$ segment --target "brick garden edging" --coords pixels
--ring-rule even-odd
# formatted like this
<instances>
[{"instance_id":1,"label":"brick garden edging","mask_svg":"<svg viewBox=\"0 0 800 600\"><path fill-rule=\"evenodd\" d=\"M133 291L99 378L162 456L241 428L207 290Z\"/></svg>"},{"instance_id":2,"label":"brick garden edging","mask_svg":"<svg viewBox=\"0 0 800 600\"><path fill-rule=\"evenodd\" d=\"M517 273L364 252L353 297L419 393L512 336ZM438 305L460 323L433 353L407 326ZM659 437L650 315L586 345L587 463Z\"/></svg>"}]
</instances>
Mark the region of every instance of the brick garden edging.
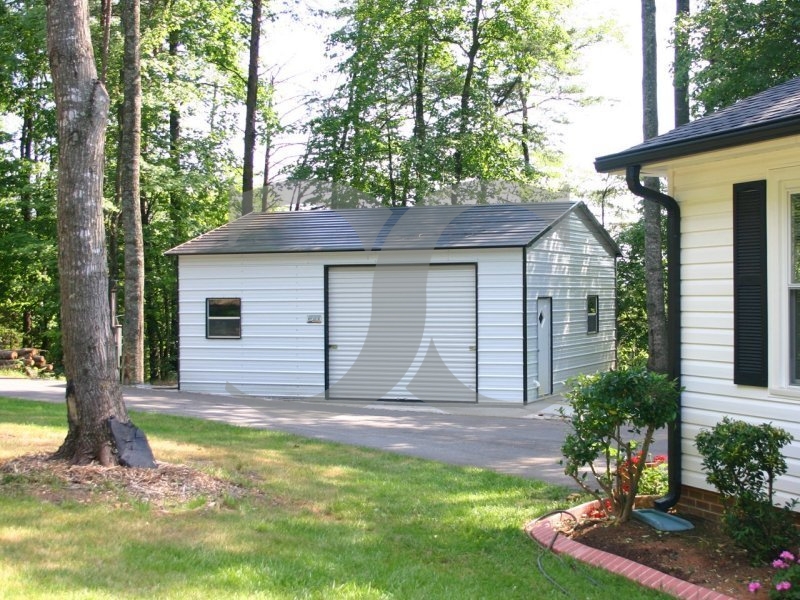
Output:
<instances>
[{"instance_id":1,"label":"brick garden edging","mask_svg":"<svg viewBox=\"0 0 800 600\"><path fill-rule=\"evenodd\" d=\"M669 575L627 559L579 543L557 532L554 524L558 523L564 518L560 512L550 516L531 521L525 525L524 529L527 535L546 548L550 548L553 552L570 556L585 563L628 578L644 586L664 592L684 600L736 600L731 597ZM563 512L569 513L576 521L590 509L597 505L597 501L591 501Z\"/></svg>"}]
</instances>

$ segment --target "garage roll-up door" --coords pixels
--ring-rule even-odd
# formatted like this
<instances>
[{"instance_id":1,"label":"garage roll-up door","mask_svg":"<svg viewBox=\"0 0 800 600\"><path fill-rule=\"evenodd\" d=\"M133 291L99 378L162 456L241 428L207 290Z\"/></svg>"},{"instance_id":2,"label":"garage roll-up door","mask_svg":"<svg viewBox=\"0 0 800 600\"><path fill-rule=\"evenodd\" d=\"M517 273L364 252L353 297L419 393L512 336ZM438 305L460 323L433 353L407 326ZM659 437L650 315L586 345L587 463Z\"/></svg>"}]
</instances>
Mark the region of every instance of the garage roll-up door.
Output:
<instances>
[{"instance_id":1,"label":"garage roll-up door","mask_svg":"<svg viewBox=\"0 0 800 600\"><path fill-rule=\"evenodd\" d=\"M476 401L476 266L472 264L441 265L361 266L330 266L327 275L327 365L328 397L341 399L414 399L426 401Z\"/></svg>"}]
</instances>

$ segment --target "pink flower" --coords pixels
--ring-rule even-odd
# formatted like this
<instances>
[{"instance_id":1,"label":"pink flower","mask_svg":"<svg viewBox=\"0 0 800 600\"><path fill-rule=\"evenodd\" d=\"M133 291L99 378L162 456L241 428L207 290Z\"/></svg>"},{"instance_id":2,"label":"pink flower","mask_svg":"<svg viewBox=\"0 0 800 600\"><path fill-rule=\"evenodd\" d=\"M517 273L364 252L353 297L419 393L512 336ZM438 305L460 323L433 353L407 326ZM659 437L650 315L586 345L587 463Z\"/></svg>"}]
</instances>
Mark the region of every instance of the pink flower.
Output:
<instances>
[{"instance_id":1,"label":"pink flower","mask_svg":"<svg viewBox=\"0 0 800 600\"><path fill-rule=\"evenodd\" d=\"M776 559L776 560L772 562L772 567L778 569L782 569L790 567L787 563L780 559Z\"/></svg>"},{"instance_id":2,"label":"pink flower","mask_svg":"<svg viewBox=\"0 0 800 600\"><path fill-rule=\"evenodd\" d=\"M790 552L785 550L779 555L779 558L783 559L785 561L793 561L795 560L795 556Z\"/></svg>"},{"instance_id":3,"label":"pink flower","mask_svg":"<svg viewBox=\"0 0 800 600\"><path fill-rule=\"evenodd\" d=\"M754 593L762 587L761 583L757 581L754 581L749 583L748 588L749 592Z\"/></svg>"},{"instance_id":4,"label":"pink flower","mask_svg":"<svg viewBox=\"0 0 800 600\"><path fill-rule=\"evenodd\" d=\"M786 581L783 581L775 585L775 589L778 591L782 591L790 589L792 587L790 582Z\"/></svg>"}]
</instances>

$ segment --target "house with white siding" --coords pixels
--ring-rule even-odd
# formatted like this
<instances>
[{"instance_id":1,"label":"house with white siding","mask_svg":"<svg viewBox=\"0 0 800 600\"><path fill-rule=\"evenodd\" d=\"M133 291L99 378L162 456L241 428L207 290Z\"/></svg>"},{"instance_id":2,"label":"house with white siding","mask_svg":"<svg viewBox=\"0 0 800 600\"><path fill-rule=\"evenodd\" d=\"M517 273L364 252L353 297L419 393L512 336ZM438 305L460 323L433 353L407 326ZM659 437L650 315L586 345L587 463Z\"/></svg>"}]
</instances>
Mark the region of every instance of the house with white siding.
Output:
<instances>
[{"instance_id":1,"label":"house with white siding","mask_svg":"<svg viewBox=\"0 0 800 600\"><path fill-rule=\"evenodd\" d=\"M179 383L181 390L287 398L443 401L522 404L561 391L568 377L610 369L615 363L615 282L617 246L583 203L550 202L526 204L440 206L252 213L170 250L179 263Z\"/></svg>"},{"instance_id":2,"label":"house with white siding","mask_svg":"<svg viewBox=\"0 0 800 600\"><path fill-rule=\"evenodd\" d=\"M595 159L598 172L625 172L630 189L667 207L671 245L668 254L671 288L669 328L672 334L672 370L684 387L679 421L670 436L671 492L665 507L679 500L684 507L707 510L711 492L694 441L699 430L711 428L725 416L754 423L768 422L788 430L796 440L784 449L790 471L778 480L778 498L781 502L800 495L800 78L794 79L621 152ZM660 176L667 181L666 193L648 191L639 184L643 175Z\"/></svg>"}]
</instances>

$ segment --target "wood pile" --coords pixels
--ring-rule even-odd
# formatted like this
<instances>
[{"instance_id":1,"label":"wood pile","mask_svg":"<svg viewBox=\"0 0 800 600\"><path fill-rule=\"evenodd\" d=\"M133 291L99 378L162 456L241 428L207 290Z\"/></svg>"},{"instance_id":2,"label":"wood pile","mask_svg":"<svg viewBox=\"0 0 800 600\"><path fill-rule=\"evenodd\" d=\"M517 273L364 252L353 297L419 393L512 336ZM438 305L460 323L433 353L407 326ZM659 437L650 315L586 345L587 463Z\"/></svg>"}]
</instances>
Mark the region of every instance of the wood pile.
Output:
<instances>
[{"instance_id":1,"label":"wood pile","mask_svg":"<svg viewBox=\"0 0 800 600\"><path fill-rule=\"evenodd\" d=\"M33 348L10 349L0 349L0 369L7 369L24 371L29 377L36 377L43 373L52 372L54 368L53 364L47 362L46 358L40 353L39 349Z\"/></svg>"}]
</instances>

